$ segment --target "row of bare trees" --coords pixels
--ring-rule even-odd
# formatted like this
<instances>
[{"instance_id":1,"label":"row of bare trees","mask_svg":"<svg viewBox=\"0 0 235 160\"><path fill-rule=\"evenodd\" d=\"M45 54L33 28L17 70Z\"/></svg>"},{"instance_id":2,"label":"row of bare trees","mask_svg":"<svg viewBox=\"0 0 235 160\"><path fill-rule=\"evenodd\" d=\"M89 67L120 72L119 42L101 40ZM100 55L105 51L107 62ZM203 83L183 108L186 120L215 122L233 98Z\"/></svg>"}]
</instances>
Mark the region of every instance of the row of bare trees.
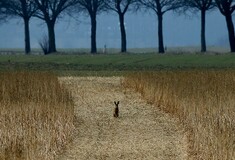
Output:
<instances>
[{"instance_id":1,"label":"row of bare trees","mask_svg":"<svg viewBox=\"0 0 235 160\"><path fill-rule=\"evenodd\" d=\"M55 33L54 29L57 20L66 14L71 15L80 13L84 13L90 17L91 25L91 53L97 53L96 40L96 29L97 25L96 18L99 13L104 12L112 11L116 12L119 18L121 37L121 52L127 52L127 44L125 26L124 24L125 20L125 15L129 10L136 11L142 10L147 11L152 11L156 14L158 21L158 53L164 53L163 28L163 17L166 12L171 11L182 13L190 12L195 13L195 11L201 13L201 52L206 52L206 38L205 36L206 12L213 9L218 8L221 13L225 18L227 26L229 38L231 52L235 52L235 42L234 27L232 19L232 15L235 9L235 0L0 0L0 21L7 20L11 17L18 17L23 19L25 27L25 53L29 54L31 50L30 45L30 39L29 22L32 17L36 17L42 20L46 23L48 30L48 53L56 52Z\"/></svg>"}]
</instances>

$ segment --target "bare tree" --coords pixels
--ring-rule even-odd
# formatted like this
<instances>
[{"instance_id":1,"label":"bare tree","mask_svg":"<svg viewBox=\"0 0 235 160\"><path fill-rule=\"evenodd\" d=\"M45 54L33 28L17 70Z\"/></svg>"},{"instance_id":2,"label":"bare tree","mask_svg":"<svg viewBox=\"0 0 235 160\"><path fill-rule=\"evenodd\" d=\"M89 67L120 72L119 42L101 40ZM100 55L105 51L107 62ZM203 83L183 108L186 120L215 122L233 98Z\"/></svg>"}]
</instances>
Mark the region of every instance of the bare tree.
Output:
<instances>
[{"instance_id":1,"label":"bare tree","mask_svg":"<svg viewBox=\"0 0 235 160\"><path fill-rule=\"evenodd\" d=\"M65 11L71 7L73 7L77 2L77 0L34 0L37 5L38 9L39 7L40 12L38 12L35 16L45 21L47 25L48 30L49 48L49 53L56 52L55 33L54 29L57 19L62 16L62 13L66 13Z\"/></svg>"},{"instance_id":2,"label":"bare tree","mask_svg":"<svg viewBox=\"0 0 235 160\"><path fill-rule=\"evenodd\" d=\"M182 6L182 1L180 0L139 0L140 5L147 10L150 9L156 13L158 20L158 39L159 53L163 53L165 52L164 48L163 35L163 17L164 13L165 13L169 11L174 10Z\"/></svg>"},{"instance_id":3,"label":"bare tree","mask_svg":"<svg viewBox=\"0 0 235 160\"><path fill-rule=\"evenodd\" d=\"M107 5L108 9L109 9L117 13L119 17L119 21L121 34L121 52L126 52L127 50L127 46L125 25L125 19L124 21L125 15L125 14L128 10L132 4L136 3L136 0L109 0L108 2L107 0Z\"/></svg>"},{"instance_id":4,"label":"bare tree","mask_svg":"<svg viewBox=\"0 0 235 160\"><path fill-rule=\"evenodd\" d=\"M25 42L25 53L28 54L31 52L30 41L30 37L29 22L31 17L36 13L37 9L36 5L35 4L32 0L8 0L3 2L5 7L6 14L7 14L11 16L21 17L23 19L24 23Z\"/></svg>"},{"instance_id":5,"label":"bare tree","mask_svg":"<svg viewBox=\"0 0 235 160\"><path fill-rule=\"evenodd\" d=\"M229 40L231 52L235 52L235 38L234 27L232 19L232 15L235 9L235 1L233 0L215 0L216 3L222 15L225 17L228 31Z\"/></svg>"},{"instance_id":6,"label":"bare tree","mask_svg":"<svg viewBox=\"0 0 235 160\"><path fill-rule=\"evenodd\" d=\"M103 11L106 10L106 4L108 3L104 2L107 0L78 0L78 10L89 14L91 22L91 53L97 53L96 38L96 32L97 24L96 20L97 14L98 14Z\"/></svg>"},{"instance_id":7,"label":"bare tree","mask_svg":"<svg viewBox=\"0 0 235 160\"><path fill-rule=\"evenodd\" d=\"M198 11L200 11L201 17L201 52L206 52L207 48L206 50L206 39L205 35L206 25L205 26L206 22L206 12L209 10L213 9L215 6L214 2L212 1L214 0L183 0L184 5L186 10L189 10L193 12Z\"/></svg>"}]
</instances>

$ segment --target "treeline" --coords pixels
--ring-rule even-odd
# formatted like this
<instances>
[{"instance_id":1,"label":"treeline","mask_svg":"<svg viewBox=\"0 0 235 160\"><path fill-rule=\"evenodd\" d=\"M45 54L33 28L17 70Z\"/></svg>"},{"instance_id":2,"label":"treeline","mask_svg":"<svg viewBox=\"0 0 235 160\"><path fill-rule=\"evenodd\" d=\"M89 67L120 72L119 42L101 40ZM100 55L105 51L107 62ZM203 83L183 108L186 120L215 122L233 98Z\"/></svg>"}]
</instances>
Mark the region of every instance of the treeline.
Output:
<instances>
[{"instance_id":1,"label":"treeline","mask_svg":"<svg viewBox=\"0 0 235 160\"><path fill-rule=\"evenodd\" d=\"M54 28L57 21L65 15L75 16L78 17L82 14L86 15L90 18L91 26L91 53L97 53L96 40L96 35L97 15L102 12L115 12L119 18L121 37L121 52L127 52L125 24L124 26L125 19L125 15L128 11L141 12L152 11L155 13L158 20L158 53L165 53L164 45L163 30L163 17L166 12L173 11L183 14L187 12L191 12L193 13L200 12L201 16L201 52L206 52L206 38L205 34L206 14L209 10L218 9L225 18L227 26L230 48L231 52L235 52L235 40L234 27L232 19L232 15L235 9L235 0L0 0L0 21L6 21L13 17L21 18L24 22L25 36L25 53L29 55L31 51L30 42L30 32L29 23L31 18L35 17L40 19L46 23L48 31L48 36L43 38L40 44L45 54L56 52L55 32Z\"/></svg>"}]
</instances>

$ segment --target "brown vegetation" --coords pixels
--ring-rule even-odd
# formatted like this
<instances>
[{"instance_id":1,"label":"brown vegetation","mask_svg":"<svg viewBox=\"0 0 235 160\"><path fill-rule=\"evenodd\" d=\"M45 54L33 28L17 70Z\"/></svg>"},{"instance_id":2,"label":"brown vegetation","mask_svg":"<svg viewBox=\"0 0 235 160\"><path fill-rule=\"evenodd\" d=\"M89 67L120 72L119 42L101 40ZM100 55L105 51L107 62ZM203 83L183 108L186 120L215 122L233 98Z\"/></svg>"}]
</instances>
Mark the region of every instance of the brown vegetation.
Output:
<instances>
[{"instance_id":1,"label":"brown vegetation","mask_svg":"<svg viewBox=\"0 0 235 160\"><path fill-rule=\"evenodd\" d=\"M39 73L33 72L29 73L25 72L13 73L1 73L0 80L0 108L1 106L0 115L0 159L28 159L32 160L49 159L53 159L61 149L62 149L69 139L74 129L73 125L74 107L72 99L69 92L60 84L56 76L52 75L49 73Z\"/></svg>"},{"instance_id":2,"label":"brown vegetation","mask_svg":"<svg viewBox=\"0 0 235 160\"><path fill-rule=\"evenodd\" d=\"M143 97L163 110L178 117L184 126L188 131L190 144L189 151L191 158L198 159L234 159L235 155L235 105L235 71L179 71L175 72L167 71L158 72L138 73L130 74L124 79L123 84L127 87L133 88L141 93Z\"/></svg>"},{"instance_id":3,"label":"brown vegetation","mask_svg":"<svg viewBox=\"0 0 235 160\"><path fill-rule=\"evenodd\" d=\"M121 81L120 77L64 77L60 79L64 84L67 84L73 95L75 106L75 113L76 119L75 123L76 129L76 135L73 142L69 146L65 152L57 160L115 160L119 159L126 160L187 160L187 137L183 133L182 128L178 126L178 121L174 118L157 109L153 105L147 104L145 100L142 99L140 94L128 89L122 89L120 81ZM120 101L119 109L120 113L119 118L113 118L114 100Z\"/></svg>"}]
</instances>

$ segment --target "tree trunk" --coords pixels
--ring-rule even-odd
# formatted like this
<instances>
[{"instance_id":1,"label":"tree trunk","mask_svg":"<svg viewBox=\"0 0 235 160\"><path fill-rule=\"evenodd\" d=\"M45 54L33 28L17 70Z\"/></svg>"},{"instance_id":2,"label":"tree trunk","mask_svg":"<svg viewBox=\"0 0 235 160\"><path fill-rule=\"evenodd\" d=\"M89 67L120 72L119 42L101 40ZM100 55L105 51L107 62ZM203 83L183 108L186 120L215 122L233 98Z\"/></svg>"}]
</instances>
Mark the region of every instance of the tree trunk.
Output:
<instances>
[{"instance_id":1,"label":"tree trunk","mask_svg":"<svg viewBox=\"0 0 235 160\"><path fill-rule=\"evenodd\" d=\"M30 38L29 23L29 19L28 18L24 18L24 23L25 27L24 25L25 33L25 54L29 54L31 51L30 42Z\"/></svg>"},{"instance_id":2,"label":"tree trunk","mask_svg":"<svg viewBox=\"0 0 235 160\"><path fill-rule=\"evenodd\" d=\"M206 15L206 11L205 10L201 10L201 52L206 52L206 42L205 33L205 29Z\"/></svg>"},{"instance_id":3,"label":"tree trunk","mask_svg":"<svg viewBox=\"0 0 235 160\"><path fill-rule=\"evenodd\" d=\"M164 49L163 36L163 15L162 14L158 14L158 37L159 49L159 53L164 53Z\"/></svg>"},{"instance_id":4,"label":"tree trunk","mask_svg":"<svg viewBox=\"0 0 235 160\"><path fill-rule=\"evenodd\" d=\"M56 50L55 36L55 32L54 30L55 22L53 21L49 21L47 22L48 32L49 45L49 49L48 53L58 52Z\"/></svg>"},{"instance_id":5,"label":"tree trunk","mask_svg":"<svg viewBox=\"0 0 235 160\"><path fill-rule=\"evenodd\" d=\"M127 51L126 46L126 34L124 20L124 14L120 13L119 14L120 27L121 35L121 52L126 52Z\"/></svg>"},{"instance_id":6,"label":"tree trunk","mask_svg":"<svg viewBox=\"0 0 235 160\"><path fill-rule=\"evenodd\" d=\"M96 52L97 54L96 39L96 14L94 14L90 16L91 20L91 53L95 54Z\"/></svg>"},{"instance_id":7,"label":"tree trunk","mask_svg":"<svg viewBox=\"0 0 235 160\"><path fill-rule=\"evenodd\" d=\"M226 19L227 26L229 38L231 52L235 52L235 39L234 26L232 20L232 15L231 14L229 15L225 15Z\"/></svg>"}]
</instances>

